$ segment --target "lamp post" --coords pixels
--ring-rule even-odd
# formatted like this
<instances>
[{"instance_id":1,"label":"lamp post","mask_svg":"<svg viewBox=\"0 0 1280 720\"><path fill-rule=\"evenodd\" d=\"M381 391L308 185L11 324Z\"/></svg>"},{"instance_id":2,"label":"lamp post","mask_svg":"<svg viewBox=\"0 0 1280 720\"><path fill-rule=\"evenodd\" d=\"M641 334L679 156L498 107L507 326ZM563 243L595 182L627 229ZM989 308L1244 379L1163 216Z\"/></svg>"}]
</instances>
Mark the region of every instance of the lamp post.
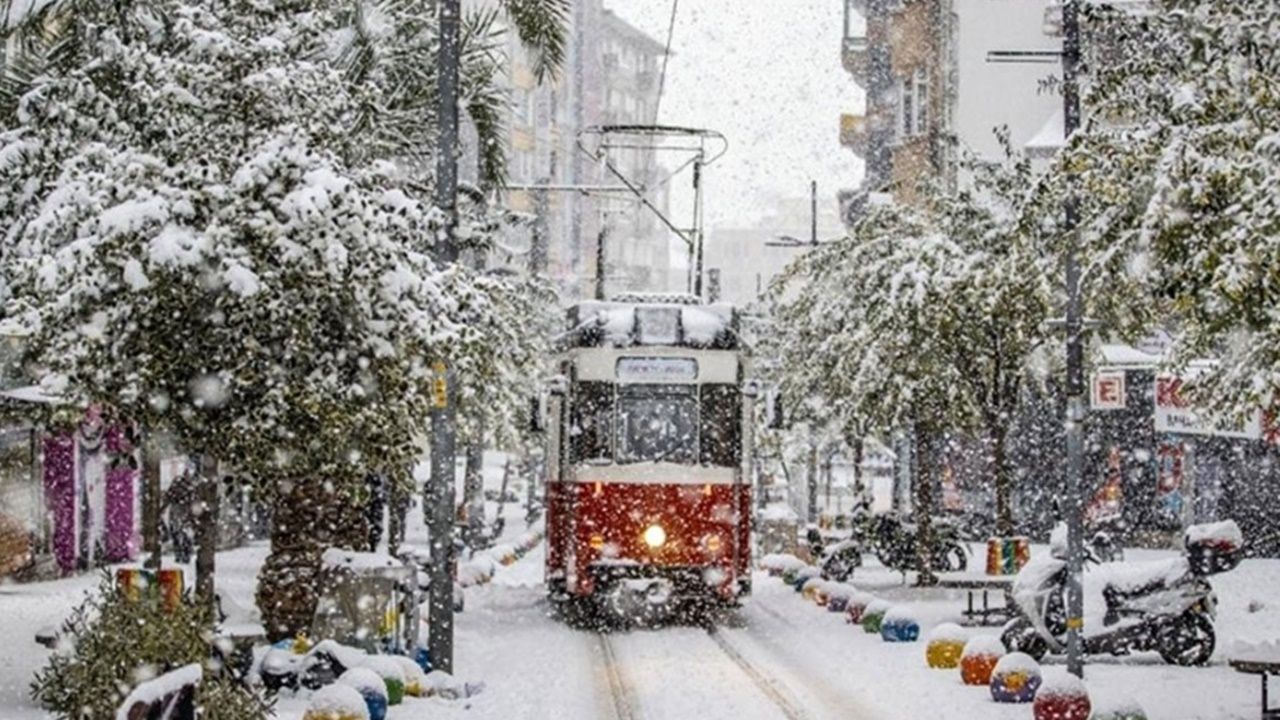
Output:
<instances>
[{"instance_id":1,"label":"lamp post","mask_svg":"<svg viewBox=\"0 0 1280 720\"><path fill-rule=\"evenodd\" d=\"M455 488L455 449L456 435L452 370L444 361L436 362L431 415L431 475L426 488L424 510L429 529L431 558L429 612L429 657L434 670L453 673L453 548ZM457 262L458 251L455 241L457 200L458 106L460 23L460 0L441 0L439 7L440 36L439 40L437 86L439 108L436 165L435 205L445 214L445 224L433 247L436 261L443 264Z\"/></svg>"},{"instance_id":2,"label":"lamp post","mask_svg":"<svg viewBox=\"0 0 1280 720\"><path fill-rule=\"evenodd\" d=\"M1085 409L1084 402L1083 338L1084 322L1080 285L1081 275L1078 254L1078 201L1074 179L1069 175L1067 196L1064 209L1064 228L1068 235L1065 269L1066 311L1065 315L1067 411L1065 427L1067 456L1067 527L1068 533L1067 646L1068 672L1083 678L1083 596L1081 575L1083 570L1083 453ZM1063 73L1064 137L1068 138L1079 128L1081 111L1078 87L1078 70L1080 58L1079 0L1065 0L1062 7L1063 37L1062 65Z\"/></svg>"}]
</instances>

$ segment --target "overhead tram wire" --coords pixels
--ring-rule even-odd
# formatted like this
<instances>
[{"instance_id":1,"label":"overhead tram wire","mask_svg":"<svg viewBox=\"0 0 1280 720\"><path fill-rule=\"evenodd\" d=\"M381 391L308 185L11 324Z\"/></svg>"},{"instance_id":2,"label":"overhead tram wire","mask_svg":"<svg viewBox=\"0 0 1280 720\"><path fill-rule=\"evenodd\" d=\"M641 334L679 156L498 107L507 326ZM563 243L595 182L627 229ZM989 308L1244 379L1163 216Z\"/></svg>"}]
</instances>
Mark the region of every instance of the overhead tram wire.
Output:
<instances>
[{"instance_id":1,"label":"overhead tram wire","mask_svg":"<svg viewBox=\"0 0 1280 720\"><path fill-rule=\"evenodd\" d=\"M655 100L653 118L653 122L656 126L658 122L661 102L665 87L665 78L667 71L678 8L678 0L672 0L672 6L664 51L662 67L660 73L657 96Z\"/></svg>"}]
</instances>

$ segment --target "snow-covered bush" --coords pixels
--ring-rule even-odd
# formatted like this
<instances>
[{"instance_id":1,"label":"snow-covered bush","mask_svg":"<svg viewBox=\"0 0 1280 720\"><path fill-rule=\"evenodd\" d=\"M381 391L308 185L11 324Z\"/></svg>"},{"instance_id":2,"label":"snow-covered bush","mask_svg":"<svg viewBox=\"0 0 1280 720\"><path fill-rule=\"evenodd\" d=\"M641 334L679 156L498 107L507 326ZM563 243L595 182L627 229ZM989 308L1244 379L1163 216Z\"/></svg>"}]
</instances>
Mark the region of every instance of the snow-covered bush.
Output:
<instances>
[{"instance_id":1,"label":"snow-covered bush","mask_svg":"<svg viewBox=\"0 0 1280 720\"><path fill-rule=\"evenodd\" d=\"M104 578L97 592L76 608L62 626L59 646L32 682L32 698L60 718L114 718L117 708L135 686L175 668L192 664L209 665L212 650L207 632L208 611L204 606L185 601L169 611L157 598L128 599L110 578ZM251 720L267 718L270 705L237 682L219 676L210 665L197 689L197 702L202 718L213 720Z\"/></svg>"}]
</instances>

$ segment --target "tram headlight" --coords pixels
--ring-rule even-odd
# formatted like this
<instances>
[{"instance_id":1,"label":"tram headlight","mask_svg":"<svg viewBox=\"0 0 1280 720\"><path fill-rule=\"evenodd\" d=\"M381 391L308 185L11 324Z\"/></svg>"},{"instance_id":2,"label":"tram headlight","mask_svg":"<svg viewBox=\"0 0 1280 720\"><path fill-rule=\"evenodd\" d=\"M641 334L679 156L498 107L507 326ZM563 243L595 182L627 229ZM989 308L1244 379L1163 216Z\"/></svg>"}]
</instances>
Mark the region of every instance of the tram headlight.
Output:
<instances>
[{"instance_id":1,"label":"tram headlight","mask_svg":"<svg viewBox=\"0 0 1280 720\"><path fill-rule=\"evenodd\" d=\"M666 532L662 526L655 523L646 528L642 536L645 543L650 549L656 549L662 546L666 542L667 536Z\"/></svg>"}]
</instances>

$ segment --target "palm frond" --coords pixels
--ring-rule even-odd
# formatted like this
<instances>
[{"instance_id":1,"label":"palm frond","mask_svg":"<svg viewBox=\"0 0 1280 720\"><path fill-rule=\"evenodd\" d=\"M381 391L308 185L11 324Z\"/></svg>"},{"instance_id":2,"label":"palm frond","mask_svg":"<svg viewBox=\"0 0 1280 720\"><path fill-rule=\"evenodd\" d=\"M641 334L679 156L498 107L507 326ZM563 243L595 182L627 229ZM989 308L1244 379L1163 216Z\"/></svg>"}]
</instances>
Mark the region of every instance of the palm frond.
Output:
<instances>
[{"instance_id":1,"label":"palm frond","mask_svg":"<svg viewBox=\"0 0 1280 720\"><path fill-rule=\"evenodd\" d=\"M501 0L504 10L522 43L534 54L534 70L539 82L555 75L564 62L567 45L568 16L570 9L570 0Z\"/></svg>"}]
</instances>

